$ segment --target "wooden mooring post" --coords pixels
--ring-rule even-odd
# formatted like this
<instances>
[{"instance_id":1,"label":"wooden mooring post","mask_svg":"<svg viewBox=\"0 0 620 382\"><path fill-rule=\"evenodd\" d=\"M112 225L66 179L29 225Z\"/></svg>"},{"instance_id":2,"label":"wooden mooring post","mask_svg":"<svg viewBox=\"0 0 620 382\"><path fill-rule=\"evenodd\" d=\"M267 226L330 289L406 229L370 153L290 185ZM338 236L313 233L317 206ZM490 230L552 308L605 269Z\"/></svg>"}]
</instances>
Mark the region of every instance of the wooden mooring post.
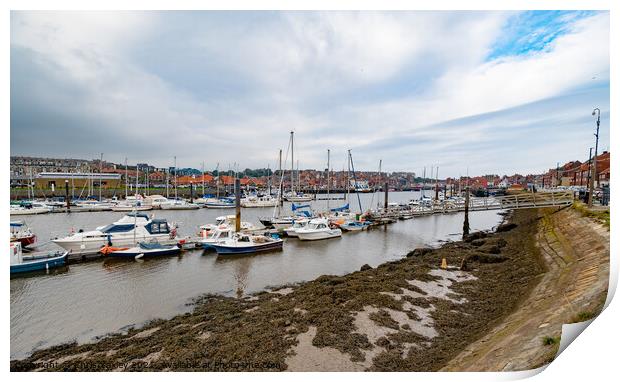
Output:
<instances>
[{"instance_id":1,"label":"wooden mooring post","mask_svg":"<svg viewBox=\"0 0 620 382\"><path fill-rule=\"evenodd\" d=\"M468 215L469 209L470 196L469 193L469 186L467 186L465 190L465 204L464 215L463 234L463 238L464 238L468 235L470 231Z\"/></svg>"},{"instance_id":2,"label":"wooden mooring post","mask_svg":"<svg viewBox=\"0 0 620 382\"><path fill-rule=\"evenodd\" d=\"M387 181L384 185L384 192L385 190L384 197L384 209L386 209L387 211L388 205L388 192L389 192L388 188L388 184Z\"/></svg>"},{"instance_id":3,"label":"wooden mooring post","mask_svg":"<svg viewBox=\"0 0 620 382\"><path fill-rule=\"evenodd\" d=\"M69 181L67 180L65 180L65 195L67 212L70 212L70 206L69 189L69 184L68 186Z\"/></svg>"}]
</instances>

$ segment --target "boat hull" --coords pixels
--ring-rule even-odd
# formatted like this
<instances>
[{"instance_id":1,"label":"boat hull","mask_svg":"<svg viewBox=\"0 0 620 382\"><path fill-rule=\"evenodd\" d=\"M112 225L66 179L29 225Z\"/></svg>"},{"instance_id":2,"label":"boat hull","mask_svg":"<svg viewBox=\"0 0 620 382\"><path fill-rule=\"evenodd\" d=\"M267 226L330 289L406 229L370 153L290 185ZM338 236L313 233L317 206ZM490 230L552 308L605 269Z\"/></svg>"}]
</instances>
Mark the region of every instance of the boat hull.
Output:
<instances>
[{"instance_id":1,"label":"boat hull","mask_svg":"<svg viewBox=\"0 0 620 382\"><path fill-rule=\"evenodd\" d=\"M172 240L169 234L152 235L148 236L138 235L135 237L131 234L126 237L112 237L109 241L107 237L90 238L79 241L69 241L61 239L53 240L52 241L66 250L71 252L72 255L95 254L102 250L100 249L111 242L113 246L120 247L130 247L134 246L136 242L146 242L155 241L163 244L167 244Z\"/></svg>"},{"instance_id":2,"label":"boat hull","mask_svg":"<svg viewBox=\"0 0 620 382\"><path fill-rule=\"evenodd\" d=\"M49 213L51 209L39 208L32 208L28 209L18 210L14 209L10 210L10 215L29 215L42 214Z\"/></svg>"},{"instance_id":3,"label":"boat hull","mask_svg":"<svg viewBox=\"0 0 620 382\"><path fill-rule=\"evenodd\" d=\"M198 209L201 207L198 205L171 205L162 204L161 206L160 204L160 209L165 210L189 210Z\"/></svg>"},{"instance_id":4,"label":"boat hull","mask_svg":"<svg viewBox=\"0 0 620 382\"><path fill-rule=\"evenodd\" d=\"M298 237L298 235L295 229L291 228L287 229L285 229L285 233L286 233L288 237Z\"/></svg>"},{"instance_id":5,"label":"boat hull","mask_svg":"<svg viewBox=\"0 0 620 382\"><path fill-rule=\"evenodd\" d=\"M154 208L151 206L136 206L138 207L132 206L118 206L114 207L111 207L112 211L119 212L124 212L143 211L151 210Z\"/></svg>"},{"instance_id":6,"label":"boat hull","mask_svg":"<svg viewBox=\"0 0 620 382\"><path fill-rule=\"evenodd\" d=\"M59 256L48 258L41 259L37 260L25 261L19 264L12 264L10 267L10 273L14 274L32 272L40 271L59 267L65 265L68 255L68 251Z\"/></svg>"},{"instance_id":7,"label":"boat hull","mask_svg":"<svg viewBox=\"0 0 620 382\"><path fill-rule=\"evenodd\" d=\"M258 245L248 246L232 246L214 243L209 246L214 249L218 255L248 254L262 252L278 250L282 249L283 245L283 241L280 241Z\"/></svg>"},{"instance_id":8,"label":"boat hull","mask_svg":"<svg viewBox=\"0 0 620 382\"><path fill-rule=\"evenodd\" d=\"M14 239L11 240L14 241L19 241L21 244L23 249L24 248L36 242L36 235L32 235L32 236L25 237L21 237Z\"/></svg>"},{"instance_id":9,"label":"boat hull","mask_svg":"<svg viewBox=\"0 0 620 382\"><path fill-rule=\"evenodd\" d=\"M311 241L328 239L341 237L342 231L338 229L332 229L328 231L305 232L301 230L297 232L299 239L303 241Z\"/></svg>"},{"instance_id":10,"label":"boat hull","mask_svg":"<svg viewBox=\"0 0 620 382\"><path fill-rule=\"evenodd\" d=\"M181 249L177 247L176 248L172 248L152 250L132 249L120 251L113 251L106 256L113 258L118 258L135 259L135 257L139 255L143 255L142 259L143 258L150 258L155 257L175 255L180 253Z\"/></svg>"},{"instance_id":11,"label":"boat hull","mask_svg":"<svg viewBox=\"0 0 620 382\"><path fill-rule=\"evenodd\" d=\"M235 208L235 205L233 204L217 204L208 203L204 204L205 209L206 208L213 209L226 209Z\"/></svg>"}]
</instances>

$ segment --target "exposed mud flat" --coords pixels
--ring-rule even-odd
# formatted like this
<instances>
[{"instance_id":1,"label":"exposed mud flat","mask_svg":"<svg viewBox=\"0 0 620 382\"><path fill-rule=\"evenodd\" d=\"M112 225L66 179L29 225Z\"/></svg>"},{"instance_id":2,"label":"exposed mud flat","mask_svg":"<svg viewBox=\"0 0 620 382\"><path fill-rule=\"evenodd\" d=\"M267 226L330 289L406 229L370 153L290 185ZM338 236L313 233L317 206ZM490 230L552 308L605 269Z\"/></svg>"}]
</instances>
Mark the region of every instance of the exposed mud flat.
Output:
<instances>
[{"instance_id":1,"label":"exposed mud flat","mask_svg":"<svg viewBox=\"0 0 620 382\"><path fill-rule=\"evenodd\" d=\"M511 313L543 270L536 245L537 210L517 211L510 219L511 225L494 234L476 233L465 242L446 243L441 248L412 251L403 259L373 268L364 266L361 271L342 276L322 276L313 281L263 292L243 299L210 295L196 299L194 311L166 320L156 320L139 329L131 329L125 334L112 334L95 343L79 345L72 343L37 351L27 359L11 362L11 371L34 370L77 371L113 370L275 371L286 370L326 370L429 371L438 370L470 343L481 337L500 319ZM448 269L439 269L443 258L448 262Z\"/></svg>"}]
</instances>

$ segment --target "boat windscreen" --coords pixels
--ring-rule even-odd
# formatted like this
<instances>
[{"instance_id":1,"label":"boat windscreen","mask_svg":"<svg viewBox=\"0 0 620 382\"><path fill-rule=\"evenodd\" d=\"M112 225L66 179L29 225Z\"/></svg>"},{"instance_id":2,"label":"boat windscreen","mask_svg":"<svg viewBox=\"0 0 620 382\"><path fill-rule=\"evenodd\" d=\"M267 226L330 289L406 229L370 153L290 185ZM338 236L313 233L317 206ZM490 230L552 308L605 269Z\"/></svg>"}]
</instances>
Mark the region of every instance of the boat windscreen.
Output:
<instances>
[{"instance_id":1,"label":"boat windscreen","mask_svg":"<svg viewBox=\"0 0 620 382\"><path fill-rule=\"evenodd\" d=\"M113 233L126 232L130 231L134 228L134 224L110 224L102 229L101 232L106 233Z\"/></svg>"}]
</instances>

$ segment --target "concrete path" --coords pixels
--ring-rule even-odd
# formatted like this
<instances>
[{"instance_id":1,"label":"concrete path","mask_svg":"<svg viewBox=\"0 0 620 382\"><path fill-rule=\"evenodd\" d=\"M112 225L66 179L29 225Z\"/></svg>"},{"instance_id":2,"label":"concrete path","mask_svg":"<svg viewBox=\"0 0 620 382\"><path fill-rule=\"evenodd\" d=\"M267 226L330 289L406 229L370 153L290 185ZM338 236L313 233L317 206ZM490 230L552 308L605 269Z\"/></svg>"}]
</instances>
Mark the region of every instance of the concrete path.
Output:
<instances>
[{"instance_id":1,"label":"concrete path","mask_svg":"<svg viewBox=\"0 0 620 382\"><path fill-rule=\"evenodd\" d=\"M470 345L441 370L446 371L484 371L523 370L535 368L551 361L556 355L557 345L543 345L543 337L560 337L562 324L576 321L590 314L596 314L604 303L607 292L609 275L610 233L607 228L592 220L584 217L572 209L568 208L560 211L541 210L542 217L538 233L539 248L547 271L541 275L539 283L513 313L507 317L485 336Z\"/></svg>"}]
</instances>

